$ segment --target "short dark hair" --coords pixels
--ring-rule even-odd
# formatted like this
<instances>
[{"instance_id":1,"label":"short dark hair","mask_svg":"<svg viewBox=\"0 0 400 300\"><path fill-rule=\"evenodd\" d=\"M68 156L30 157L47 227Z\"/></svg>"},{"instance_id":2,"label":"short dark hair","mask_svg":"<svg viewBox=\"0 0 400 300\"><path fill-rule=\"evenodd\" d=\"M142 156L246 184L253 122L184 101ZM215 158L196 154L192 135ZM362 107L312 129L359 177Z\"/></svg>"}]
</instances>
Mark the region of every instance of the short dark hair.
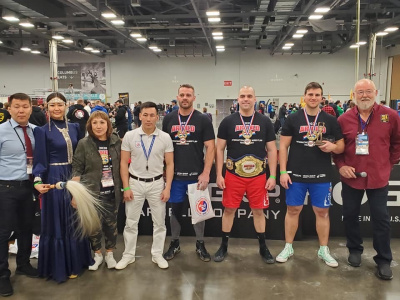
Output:
<instances>
[{"instance_id":1,"label":"short dark hair","mask_svg":"<svg viewBox=\"0 0 400 300\"><path fill-rule=\"evenodd\" d=\"M193 86L189 84L183 84L179 86L178 91L178 95L179 93L180 88L189 88L193 90L193 94L195 90Z\"/></svg>"},{"instance_id":2,"label":"short dark hair","mask_svg":"<svg viewBox=\"0 0 400 300\"><path fill-rule=\"evenodd\" d=\"M114 103L119 103L124 104L124 102L120 99L119 99Z\"/></svg>"},{"instance_id":3,"label":"short dark hair","mask_svg":"<svg viewBox=\"0 0 400 300\"><path fill-rule=\"evenodd\" d=\"M328 100L324 100L324 104L327 105L329 105L329 101Z\"/></svg>"},{"instance_id":4,"label":"short dark hair","mask_svg":"<svg viewBox=\"0 0 400 300\"><path fill-rule=\"evenodd\" d=\"M14 98L15 99L24 100L28 100L30 105L32 104L32 101L30 96L24 93L16 93L10 96L8 101L10 105L11 105L11 104Z\"/></svg>"},{"instance_id":5,"label":"short dark hair","mask_svg":"<svg viewBox=\"0 0 400 300\"><path fill-rule=\"evenodd\" d=\"M32 105L38 106L36 105L38 105L38 100L36 99L32 99Z\"/></svg>"},{"instance_id":6,"label":"short dark hair","mask_svg":"<svg viewBox=\"0 0 400 300\"><path fill-rule=\"evenodd\" d=\"M59 98L65 102L66 103L67 101L64 95L58 92L53 92L55 93L51 93L50 96L49 94L46 100L47 103L54 98Z\"/></svg>"},{"instance_id":7,"label":"short dark hair","mask_svg":"<svg viewBox=\"0 0 400 300\"><path fill-rule=\"evenodd\" d=\"M155 108L155 109L158 114L158 109L156 103L149 101L148 102L144 102L144 103L140 105L140 112L145 108Z\"/></svg>"},{"instance_id":8,"label":"short dark hair","mask_svg":"<svg viewBox=\"0 0 400 300\"><path fill-rule=\"evenodd\" d=\"M306 93L307 95L307 91L311 89L321 89L321 96L323 93L323 89L321 85L319 83L315 82L310 82L305 88L304 96Z\"/></svg>"}]
</instances>

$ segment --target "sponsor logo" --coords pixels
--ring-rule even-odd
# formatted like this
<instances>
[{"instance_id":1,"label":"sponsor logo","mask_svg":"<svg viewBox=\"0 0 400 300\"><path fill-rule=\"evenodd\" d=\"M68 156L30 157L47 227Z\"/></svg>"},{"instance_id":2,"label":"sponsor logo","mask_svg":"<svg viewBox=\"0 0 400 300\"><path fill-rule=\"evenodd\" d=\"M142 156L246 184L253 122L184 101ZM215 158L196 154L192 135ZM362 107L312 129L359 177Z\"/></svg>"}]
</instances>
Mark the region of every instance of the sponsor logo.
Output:
<instances>
[{"instance_id":1,"label":"sponsor logo","mask_svg":"<svg viewBox=\"0 0 400 300\"><path fill-rule=\"evenodd\" d=\"M386 123L390 122L389 121L389 117L388 114L384 114L380 116L380 118L381 122Z\"/></svg>"},{"instance_id":2,"label":"sponsor logo","mask_svg":"<svg viewBox=\"0 0 400 300\"><path fill-rule=\"evenodd\" d=\"M203 215L207 214L209 208L208 204L206 200L206 198L202 197L196 201L196 212L199 216L203 216Z\"/></svg>"}]
</instances>

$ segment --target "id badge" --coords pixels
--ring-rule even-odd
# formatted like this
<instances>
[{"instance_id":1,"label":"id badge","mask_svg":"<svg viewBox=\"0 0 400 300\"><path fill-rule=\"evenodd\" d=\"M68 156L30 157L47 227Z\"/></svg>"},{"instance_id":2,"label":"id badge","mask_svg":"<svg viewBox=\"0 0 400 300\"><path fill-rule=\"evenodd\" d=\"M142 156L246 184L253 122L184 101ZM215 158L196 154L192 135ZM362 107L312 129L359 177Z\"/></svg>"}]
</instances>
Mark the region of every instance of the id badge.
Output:
<instances>
[{"instance_id":1,"label":"id badge","mask_svg":"<svg viewBox=\"0 0 400 300\"><path fill-rule=\"evenodd\" d=\"M32 174L33 166L33 157L27 157L26 165L27 167L27 174L30 175Z\"/></svg>"},{"instance_id":2,"label":"id badge","mask_svg":"<svg viewBox=\"0 0 400 300\"><path fill-rule=\"evenodd\" d=\"M358 155L369 155L369 140L368 135L369 134L363 133L356 135L356 149L355 154Z\"/></svg>"},{"instance_id":3,"label":"id badge","mask_svg":"<svg viewBox=\"0 0 400 300\"><path fill-rule=\"evenodd\" d=\"M102 178L101 183L103 188L109 187L113 187L114 185L113 179L112 175L111 170L106 170L108 171L103 171L102 176Z\"/></svg>"}]
</instances>

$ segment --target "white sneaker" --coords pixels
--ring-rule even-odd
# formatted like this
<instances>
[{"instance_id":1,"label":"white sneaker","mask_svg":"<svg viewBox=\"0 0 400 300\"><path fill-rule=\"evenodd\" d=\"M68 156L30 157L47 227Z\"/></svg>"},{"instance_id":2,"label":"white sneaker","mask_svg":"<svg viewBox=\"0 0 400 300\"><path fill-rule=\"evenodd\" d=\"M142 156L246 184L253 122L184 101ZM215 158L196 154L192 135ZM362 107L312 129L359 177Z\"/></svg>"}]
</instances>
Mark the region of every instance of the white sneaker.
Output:
<instances>
[{"instance_id":1,"label":"white sneaker","mask_svg":"<svg viewBox=\"0 0 400 300\"><path fill-rule=\"evenodd\" d=\"M107 252L105 257L105 261L107 265L107 268L110 269L115 268L117 264L117 263L113 256L113 252Z\"/></svg>"},{"instance_id":2,"label":"white sneaker","mask_svg":"<svg viewBox=\"0 0 400 300\"><path fill-rule=\"evenodd\" d=\"M324 261L328 266L333 267L338 267L338 263L331 255L328 246L320 246L320 248L318 252L318 257Z\"/></svg>"},{"instance_id":3,"label":"white sneaker","mask_svg":"<svg viewBox=\"0 0 400 300\"><path fill-rule=\"evenodd\" d=\"M129 257L131 258L126 257L122 257L122 259L116 264L115 269L120 270L124 269L130 264L135 262L135 257Z\"/></svg>"},{"instance_id":4,"label":"white sneaker","mask_svg":"<svg viewBox=\"0 0 400 300\"><path fill-rule=\"evenodd\" d=\"M286 243L284 248L281 252L276 258L276 261L282 263L286 262L292 255L293 257L294 251L291 243Z\"/></svg>"},{"instance_id":5,"label":"white sneaker","mask_svg":"<svg viewBox=\"0 0 400 300\"><path fill-rule=\"evenodd\" d=\"M169 266L167 261L161 256L157 257L152 257L152 262L158 265L159 268L163 269L167 269L168 267Z\"/></svg>"},{"instance_id":6,"label":"white sneaker","mask_svg":"<svg viewBox=\"0 0 400 300\"><path fill-rule=\"evenodd\" d=\"M100 253L95 253L95 254L94 258L95 262L94 264L88 267L89 270L94 271L98 270L99 267L103 261L103 255Z\"/></svg>"}]
</instances>

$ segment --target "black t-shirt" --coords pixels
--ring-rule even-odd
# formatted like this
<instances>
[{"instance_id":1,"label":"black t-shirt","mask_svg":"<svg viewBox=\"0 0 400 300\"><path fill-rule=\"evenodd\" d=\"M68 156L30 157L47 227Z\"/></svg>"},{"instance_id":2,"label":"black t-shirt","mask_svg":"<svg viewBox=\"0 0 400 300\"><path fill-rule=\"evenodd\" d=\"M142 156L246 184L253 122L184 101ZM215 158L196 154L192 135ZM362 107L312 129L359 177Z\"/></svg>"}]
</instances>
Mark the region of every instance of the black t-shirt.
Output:
<instances>
[{"instance_id":1,"label":"black t-shirt","mask_svg":"<svg viewBox=\"0 0 400 300\"><path fill-rule=\"evenodd\" d=\"M198 176L203 172L204 166L204 142L211 140L215 140L214 130L211 122L207 116L195 110L187 125L186 122L189 116L181 116L181 122L188 134L186 138L186 143L181 143L180 138L176 135L180 129L178 117L178 110L174 110L165 116L163 122L162 130L170 135L174 146L174 179L183 180L197 180Z\"/></svg>"},{"instance_id":2,"label":"black t-shirt","mask_svg":"<svg viewBox=\"0 0 400 300\"><path fill-rule=\"evenodd\" d=\"M0 108L0 124L4 123L5 122L11 118L10 114L9 113L6 109Z\"/></svg>"},{"instance_id":3,"label":"black t-shirt","mask_svg":"<svg viewBox=\"0 0 400 300\"><path fill-rule=\"evenodd\" d=\"M242 135L244 128L239 112L237 112L224 118L220 124L218 131L218 138L226 140L227 146L227 156L233 160L237 160L246 155L251 155L255 156L261 160L265 160L267 156L266 143L276 139L272 123L268 117L256 112L250 129L252 131L251 144L247 145L245 143L245 139ZM243 117L244 125L249 125L252 117Z\"/></svg>"},{"instance_id":4,"label":"black t-shirt","mask_svg":"<svg viewBox=\"0 0 400 300\"><path fill-rule=\"evenodd\" d=\"M111 180L113 180L112 170L112 166L111 157L109 153L109 142L108 140L104 141L99 141L101 140L94 139L98 148L98 151L102 159L102 182L100 186L100 195L108 195L113 193L114 189L114 185L110 186L103 186L104 182L106 185L110 184Z\"/></svg>"},{"instance_id":5,"label":"black t-shirt","mask_svg":"<svg viewBox=\"0 0 400 300\"><path fill-rule=\"evenodd\" d=\"M306 136L309 130L303 108L297 112L289 115L283 126L281 136L292 136L289 152L287 170L292 171L291 180L298 182L331 182L332 173L331 153L326 153L320 150L318 146L310 147L308 138ZM341 129L335 117L321 110L316 123L324 123L322 138L333 142L343 138ZM308 116L309 121L312 128L311 132L317 130L318 124L314 124L315 116Z\"/></svg>"}]
</instances>

